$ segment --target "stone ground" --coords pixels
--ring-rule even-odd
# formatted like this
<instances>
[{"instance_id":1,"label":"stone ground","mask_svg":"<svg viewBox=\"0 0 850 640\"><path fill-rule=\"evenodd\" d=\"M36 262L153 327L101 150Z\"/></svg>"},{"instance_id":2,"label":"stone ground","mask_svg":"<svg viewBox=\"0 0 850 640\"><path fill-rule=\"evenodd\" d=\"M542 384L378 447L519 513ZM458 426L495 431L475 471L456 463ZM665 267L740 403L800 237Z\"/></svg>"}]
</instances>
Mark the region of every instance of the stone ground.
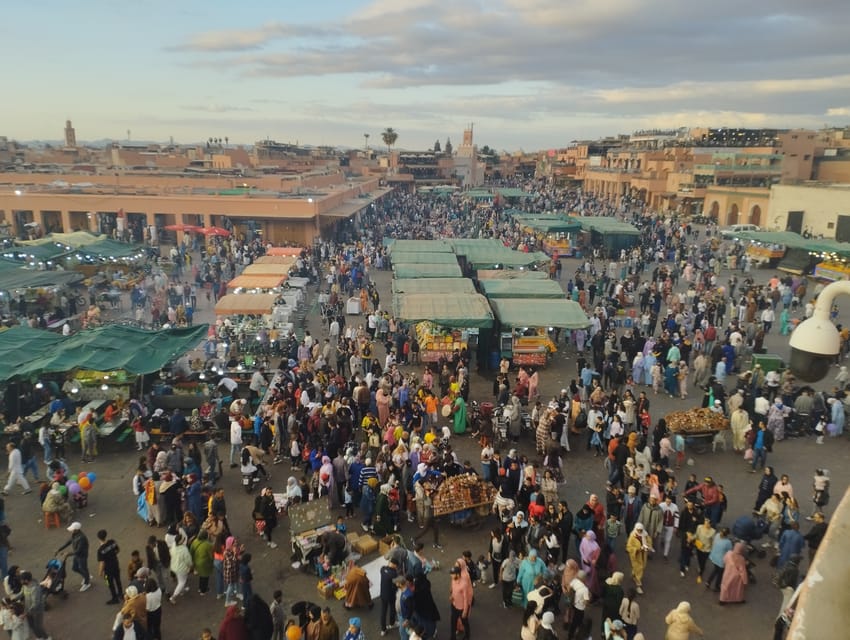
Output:
<instances>
[{"instance_id":1,"label":"stone ground","mask_svg":"<svg viewBox=\"0 0 850 640\"><path fill-rule=\"evenodd\" d=\"M735 632L736 637L768 638L781 598L771 583L771 570L766 560L756 561L757 584L748 588L746 604L720 607L715 594L696 584L693 578L680 579L676 562L653 558L644 577L645 596L640 597L641 619L639 626L649 640L664 637L664 615L682 599L691 601L696 622L704 628L706 638L720 638ZM120 445L109 441L95 464L81 465L77 445L71 447L68 461L72 473L93 470L98 478L87 509L77 515L92 544L90 567L94 572L95 531L103 527L120 543L122 567L133 549L143 550L150 529L136 517L131 481L137 458L132 441ZM275 534L280 547L272 551L253 534L251 520L252 500L241 490L239 472L227 470L223 483L227 496L231 526L254 556L255 590L269 601L275 588L282 588L286 604L303 599L317 600L315 578L289 568L288 523L284 518ZM850 481L850 457L844 437L818 447L811 437L780 442L768 461L781 473L788 473L805 513L809 513L811 477L815 467L826 466L832 474L833 508ZM55 640L75 640L90 637L107 637L117 608L104 604L109 597L106 585L99 578L89 592L79 594L80 577L71 573L68 580L69 598L52 600L45 627ZM64 529L45 531L34 495L24 497L15 492L6 499L7 518L13 530L10 561L41 577L46 563L69 535ZM755 496L759 475L750 475L741 458L730 451L690 455L695 465L683 470L682 483L690 470L700 477L710 474L726 487L730 501L724 524L749 511ZM224 612L222 601L198 595L196 581L193 590L175 605L164 602L163 625L165 640L194 640L205 625L216 631ZM574 441L573 451L565 456L566 483L560 492L575 513L590 492L604 493L605 472L599 460ZM520 611L500 608L498 591L479 588L471 618L472 632L479 639L505 630L515 638L520 626ZM442 526L443 551L432 552L446 566L468 548L476 555L485 553L491 521L475 531ZM558 353L541 375L541 396L550 397L577 375L573 353ZM441 638L448 637L448 572L439 570L432 575L435 598L444 618L438 627ZM697 399L682 400L650 395L655 419L672 410L692 407ZM473 374L471 399L491 400L491 377ZM367 639L379 637L378 608L359 611ZM477 447L472 439L460 437L454 443L461 456L477 461ZM767 338L767 351L788 358L787 339L774 334ZM390 271L372 274L384 300L390 300ZM272 468L274 490L281 491L289 474L288 463ZM315 306L316 292L311 289L309 323L315 335L322 335ZM329 604L343 630L349 615L338 601ZM213 321L211 306L202 299L197 321ZM527 437L518 448L534 460L534 443ZM618 540L618 565L628 575L628 561ZM599 637L600 607L591 607L595 637ZM563 284L578 263L565 259ZM417 531L415 525L403 524L405 538ZM756 277L767 280L773 272L759 271ZM122 304L128 316L128 299Z\"/></svg>"}]
</instances>

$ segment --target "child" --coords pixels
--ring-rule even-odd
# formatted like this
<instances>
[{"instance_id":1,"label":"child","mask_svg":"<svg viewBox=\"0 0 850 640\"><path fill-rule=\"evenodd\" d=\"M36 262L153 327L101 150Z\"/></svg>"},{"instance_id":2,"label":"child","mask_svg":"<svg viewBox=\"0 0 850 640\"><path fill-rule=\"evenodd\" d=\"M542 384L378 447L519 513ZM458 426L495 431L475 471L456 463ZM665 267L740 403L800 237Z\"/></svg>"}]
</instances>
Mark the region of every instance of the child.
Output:
<instances>
[{"instance_id":1,"label":"child","mask_svg":"<svg viewBox=\"0 0 850 640\"><path fill-rule=\"evenodd\" d=\"M341 534L345 536L347 529L343 516L338 516L336 524L336 531Z\"/></svg>"},{"instance_id":2,"label":"child","mask_svg":"<svg viewBox=\"0 0 850 640\"><path fill-rule=\"evenodd\" d=\"M480 581L483 585L486 581L485 576L490 564L486 559L486 558L483 554L479 556L477 562L477 566L480 577L481 575Z\"/></svg>"},{"instance_id":3,"label":"child","mask_svg":"<svg viewBox=\"0 0 850 640\"><path fill-rule=\"evenodd\" d=\"M605 525L605 530L607 542L612 551L615 547L615 542L616 540L622 532L622 523L617 518L616 514L612 513L611 512Z\"/></svg>"},{"instance_id":4,"label":"child","mask_svg":"<svg viewBox=\"0 0 850 640\"><path fill-rule=\"evenodd\" d=\"M345 514L346 518L350 518L354 516L353 495L349 483L346 483L344 487L343 494L343 501L345 508Z\"/></svg>"},{"instance_id":5,"label":"child","mask_svg":"<svg viewBox=\"0 0 850 640\"><path fill-rule=\"evenodd\" d=\"M679 561L680 577L684 578L689 569L691 559L693 551L695 539L695 535L690 532L686 532L681 544L681 549Z\"/></svg>"},{"instance_id":6,"label":"child","mask_svg":"<svg viewBox=\"0 0 850 640\"><path fill-rule=\"evenodd\" d=\"M270 606L270 611L273 623L273 633L272 640L283 640L284 636L285 616L285 612L282 603L282 590L276 590L273 594L273 600Z\"/></svg>"},{"instance_id":7,"label":"child","mask_svg":"<svg viewBox=\"0 0 850 640\"><path fill-rule=\"evenodd\" d=\"M250 564L252 558L251 553L247 552L240 557L239 576L242 592L242 599L244 604L247 605L250 601L253 594L252 586L253 576Z\"/></svg>"},{"instance_id":8,"label":"child","mask_svg":"<svg viewBox=\"0 0 850 640\"><path fill-rule=\"evenodd\" d=\"M215 640L215 638L212 633L212 631L208 628L204 628L201 632L200 640Z\"/></svg>"},{"instance_id":9,"label":"child","mask_svg":"<svg viewBox=\"0 0 850 640\"><path fill-rule=\"evenodd\" d=\"M299 465L301 461L301 448L298 441L298 436L293 434L291 437L290 446L290 460L292 469L296 469Z\"/></svg>"},{"instance_id":10,"label":"child","mask_svg":"<svg viewBox=\"0 0 850 640\"><path fill-rule=\"evenodd\" d=\"M137 550L132 550L130 559L127 570L128 572L128 579L131 583L136 577L136 573L143 565L142 561L140 557L140 552Z\"/></svg>"}]
</instances>

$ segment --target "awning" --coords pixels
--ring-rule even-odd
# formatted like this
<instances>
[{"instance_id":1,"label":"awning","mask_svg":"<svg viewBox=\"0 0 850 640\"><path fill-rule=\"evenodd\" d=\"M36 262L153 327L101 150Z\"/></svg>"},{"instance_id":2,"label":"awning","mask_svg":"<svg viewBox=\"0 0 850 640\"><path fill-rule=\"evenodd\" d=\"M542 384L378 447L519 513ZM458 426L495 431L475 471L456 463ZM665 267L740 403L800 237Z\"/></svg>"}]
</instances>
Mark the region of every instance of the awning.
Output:
<instances>
[{"instance_id":1,"label":"awning","mask_svg":"<svg viewBox=\"0 0 850 640\"><path fill-rule=\"evenodd\" d=\"M499 250L507 248L502 242L494 238L485 238L481 239L475 238L455 238L448 241L457 255L466 255L471 251L480 250L483 248L488 248L494 250Z\"/></svg>"},{"instance_id":2,"label":"awning","mask_svg":"<svg viewBox=\"0 0 850 640\"><path fill-rule=\"evenodd\" d=\"M17 267L10 269L3 269L0 273L0 291L11 291L28 289L60 287L78 282L85 279L85 275L76 271L43 271Z\"/></svg>"},{"instance_id":3,"label":"awning","mask_svg":"<svg viewBox=\"0 0 850 640\"><path fill-rule=\"evenodd\" d=\"M291 267L290 265L270 264L256 264L256 263L246 267L242 272L242 275L277 275L288 276Z\"/></svg>"},{"instance_id":4,"label":"awning","mask_svg":"<svg viewBox=\"0 0 850 640\"><path fill-rule=\"evenodd\" d=\"M495 270L479 269L476 273L476 277L479 281L488 280L544 280L548 279L548 274L542 271L524 270Z\"/></svg>"},{"instance_id":5,"label":"awning","mask_svg":"<svg viewBox=\"0 0 850 640\"><path fill-rule=\"evenodd\" d=\"M537 264L547 263L552 260L548 255L542 252L528 252L516 251L503 247L495 250L487 248L469 250L466 254L466 259L473 268L494 268L504 267L509 268L528 267Z\"/></svg>"},{"instance_id":6,"label":"awning","mask_svg":"<svg viewBox=\"0 0 850 640\"><path fill-rule=\"evenodd\" d=\"M459 265L455 262L454 264L407 264L393 265L394 276L398 279L425 278L449 278L454 277L459 278L463 275Z\"/></svg>"},{"instance_id":7,"label":"awning","mask_svg":"<svg viewBox=\"0 0 850 640\"><path fill-rule=\"evenodd\" d=\"M284 275L247 275L243 274L229 281L227 285L227 289L235 289L239 288L248 289L270 289L280 287L283 282L287 279Z\"/></svg>"},{"instance_id":8,"label":"awning","mask_svg":"<svg viewBox=\"0 0 850 640\"><path fill-rule=\"evenodd\" d=\"M392 289L393 293L446 293L469 294L477 294L473 281L467 278L424 278L422 279L394 279L392 282Z\"/></svg>"},{"instance_id":9,"label":"awning","mask_svg":"<svg viewBox=\"0 0 850 640\"><path fill-rule=\"evenodd\" d=\"M219 299L215 306L215 315L263 315L271 313L277 296L273 294L228 294Z\"/></svg>"},{"instance_id":10,"label":"awning","mask_svg":"<svg viewBox=\"0 0 850 640\"><path fill-rule=\"evenodd\" d=\"M413 322L430 321L441 326L456 328L488 328L493 326L493 315L485 297L479 294L395 294L393 301L393 308L395 316L406 321Z\"/></svg>"},{"instance_id":11,"label":"awning","mask_svg":"<svg viewBox=\"0 0 850 640\"><path fill-rule=\"evenodd\" d=\"M300 247L271 247L266 250L266 255L271 256L294 256L299 257L304 250L304 248Z\"/></svg>"},{"instance_id":12,"label":"awning","mask_svg":"<svg viewBox=\"0 0 850 640\"><path fill-rule=\"evenodd\" d=\"M411 251L397 251L392 254L392 264L457 264L457 257L452 253L419 252Z\"/></svg>"},{"instance_id":13,"label":"awning","mask_svg":"<svg viewBox=\"0 0 850 640\"><path fill-rule=\"evenodd\" d=\"M490 301L493 311L503 326L510 327L557 327L571 329L586 328L591 322L579 304L573 301L540 299L533 300L518 298L503 298Z\"/></svg>"},{"instance_id":14,"label":"awning","mask_svg":"<svg viewBox=\"0 0 850 640\"><path fill-rule=\"evenodd\" d=\"M207 333L208 325L204 324L190 327L149 331L129 326L113 324L86 330L67 337L42 330L14 327L0 334L0 356L5 364L0 373L0 382L16 377L33 377L44 373L69 371L75 369L86 369L99 371L123 370L133 374L146 374L159 370L175 358L198 345Z\"/></svg>"},{"instance_id":15,"label":"awning","mask_svg":"<svg viewBox=\"0 0 850 640\"><path fill-rule=\"evenodd\" d=\"M265 255L255 259L252 264L272 264L293 266L297 262L297 257L293 256L277 256Z\"/></svg>"},{"instance_id":16,"label":"awning","mask_svg":"<svg viewBox=\"0 0 850 640\"><path fill-rule=\"evenodd\" d=\"M486 279L480 283L484 294L491 300L495 298L525 298L548 299L565 299L565 292L558 283L550 279Z\"/></svg>"},{"instance_id":17,"label":"awning","mask_svg":"<svg viewBox=\"0 0 850 640\"><path fill-rule=\"evenodd\" d=\"M98 260L107 262L117 260L131 260L144 258L146 254L144 245L123 243L107 238L94 243L88 244L72 252L76 256L83 260Z\"/></svg>"},{"instance_id":18,"label":"awning","mask_svg":"<svg viewBox=\"0 0 850 640\"><path fill-rule=\"evenodd\" d=\"M326 211L321 211L318 215L322 218L326 218L345 219L349 218L363 209L369 206L372 200L366 199L353 199L342 203Z\"/></svg>"},{"instance_id":19,"label":"awning","mask_svg":"<svg viewBox=\"0 0 850 640\"><path fill-rule=\"evenodd\" d=\"M15 241L19 244L27 246L34 246L52 243L58 243L68 247L77 248L89 245L109 238L104 234L95 234L85 231L76 231L67 233L51 233L41 238L34 240L21 240Z\"/></svg>"},{"instance_id":20,"label":"awning","mask_svg":"<svg viewBox=\"0 0 850 640\"><path fill-rule=\"evenodd\" d=\"M453 247L451 243L445 240L423 240L397 239L391 241L388 246L390 254L393 255L397 252L418 252L441 253L453 253Z\"/></svg>"},{"instance_id":21,"label":"awning","mask_svg":"<svg viewBox=\"0 0 850 640\"><path fill-rule=\"evenodd\" d=\"M631 224L612 217L600 216L586 216L573 218L580 223L582 228L589 231L594 231L602 234L633 235L635 236L640 235L640 231Z\"/></svg>"}]
</instances>

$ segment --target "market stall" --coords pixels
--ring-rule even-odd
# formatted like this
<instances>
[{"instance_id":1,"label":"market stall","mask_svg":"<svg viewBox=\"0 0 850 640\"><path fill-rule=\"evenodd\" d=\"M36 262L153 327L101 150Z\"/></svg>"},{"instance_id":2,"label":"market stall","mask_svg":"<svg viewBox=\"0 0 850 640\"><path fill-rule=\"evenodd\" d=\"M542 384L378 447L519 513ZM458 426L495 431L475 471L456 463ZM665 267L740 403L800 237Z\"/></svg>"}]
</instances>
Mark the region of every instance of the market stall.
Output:
<instances>
[{"instance_id":1,"label":"market stall","mask_svg":"<svg viewBox=\"0 0 850 640\"><path fill-rule=\"evenodd\" d=\"M493 315L485 297L479 294L422 293L416 294L394 294L393 309L396 317L415 324L415 329L420 348L420 359L424 362L435 362L442 358L451 358L454 350L463 350L477 345L478 330L493 327Z\"/></svg>"},{"instance_id":2,"label":"market stall","mask_svg":"<svg viewBox=\"0 0 850 640\"><path fill-rule=\"evenodd\" d=\"M264 315L272 313L276 297L275 294L266 293L250 294L229 294L224 296L219 299L215 306L215 315Z\"/></svg>"},{"instance_id":3,"label":"market stall","mask_svg":"<svg viewBox=\"0 0 850 640\"><path fill-rule=\"evenodd\" d=\"M433 488L432 499L432 508L435 516L448 516L448 520L453 524L468 526L474 526L479 524L489 515L496 493L496 489L492 483L485 481L475 474L460 474L453 476L439 476L437 480L430 480L437 485Z\"/></svg>"},{"instance_id":4,"label":"market stall","mask_svg":"<svg viewBox=\"0 0 850 640\"><path fill-rule=\"evenodd\" d=\"M227 285L227 289L236 291L243 290L262 290L277 289L286 281L287 277L283 275L247 275L243 274L229 281Z\"/></svg>"},{"instance_id":5,"label":"market stall","mask_svg":"<svg viewBox=\"0 0 850 640\"><path fill-rule=\"evenodd\" d=\"M442 253L453 253L453 248L451 242L444 240L424 240L399 239L391 241L388 245L389 252L393 257L396 253L415 252Z\"/></svg>"},{"instance_id":6,"label":"market stall","mask_svg":"<svg viewBox=\"0 0 850 640\"><path fill-rule=\"evenodd\" d=\"M622 249L629 250L640 242L640 231L632 225L616 218L604 216L585 216L573 218L581 224L583 231L589 236L583 250L587 251L592 247L603 247L609 255L617 255ZM576 251L576 257L581 257L581 251Z\"/></svg>"},{"instance_id":7,"label":"market stall","mask_svg":"<svg viewBox=\"0 0 850 640\"><path fill-rule=\"evenodd\" d=\"M548 279L484 279L480 284L483 293L490 300L504 298L564 299L566 298L565 293L558 282Z\"/></svg>"},{"instance_id":8,"label":"market stall","mask_svg":"<svg viewBox=\"0 0 850 640\"><path fill-rule=\"evenodd\" d=\"M444 253L409 251L403 252L397 251L392 254L392 260L393 264L457 264L457 257L451 253Z\"/></svg>"},{"instance_id":9,"label":"market stall","mask_svg":"<svg viewBox=\"0 0 850 640\"><path fill-rule=\"evenodd\" d=\"M399 293L442 293L473 294L477 293L473 281L466 278L428 278L426 279L394 279L392 282L392 291L394 294Z\"/></svg>"},{"instance_id":10,"label":"market stall","mask_svg":"<svg viewBox=\"0 0 850 640\"><path fill-rule=\"evenodd\" d=\"M556 351L556 347L549 335L550 328L578 329L587 327L591 322L579 304L565 299L497 298L489 301L501 328L499 343L500 357L509 359L516 365L529 365L544 366L547 362L548 356Z\"/></svg>"},{"instance_id":11,"label":"market stall","mask_svg":"<svg viewBox=\"0 0 850 640\"><path fill-rule=\"evenodd\" d=\"M572 255L576 242L576 235L581 229L581 224L574 219L553 215L524 215L520 214L514 216L514 220L528 233L533 234L540 243L543 252L552 257Z\"/></svg>"},{"instance_id":12,"label":"market stall","mask_svg":"<svg viewBox=\"0 0 850 640\"><path fill-rule=\"evenodd\" d=\"M286 265L274 264L259 264L255 263L248 266L243 270L241 275L250 276L267 276L274 275L288 277L290 272L291 267Z\"/></svg>"},{"instance_id":13,"label":"market stall","mask_svg":"<svg viewBox=\"0 0 850 640\"><path fill-rule=\"evenodd\" d=\"M459 265L455 262L454 264L409 264L393 265L394 278L399 279L436 278L450 278L452 277L461 278L463 274Z\"/></svg>"},{"instance_id":14,"label":"market stall","mask_svg":"<svg viewBox=\"0 0 850 640\"><path fill-rule=\"evenodd\" d=\"M266 251L266 256L290 256L299 257L303 253L305 249L301 247L268 247Z\"/></svg>"},{"instance_id":15,"label":"market stall","mask_svg":"<svg viewBox=\"0 0 850 640\"><path fill-rule=\"evenodd\" d=\"M272 264L294 266L298 258L294 256L282 256L264 255L266 256L261 256L255 259L252 264Z\"/></svg>"},{"instance_id":16,"label":"market stall","mask_svg":"<svg viewBox=\"0 0 850 640\"><path fill-rule=\"evenodd\" d=\"M489 280L546 280L550 278L545 271L523 270L482 269L476 271L476 278L478 281Z\"/></svg>"},{"instance_id":17,"label":"market stall","mask_svg":"<svg viewBox=\"0 0 850 640\"><path fill-rule=\"evenodd\" d=\"M716 438L730 428L730 421L721 413L715 412L707 408L695 408L687 411L673 412L664 417L668 428L673 434L680 434L684 436L686 444L691 446L696 453L705 453Z\"/></svg>"}]
</instances>

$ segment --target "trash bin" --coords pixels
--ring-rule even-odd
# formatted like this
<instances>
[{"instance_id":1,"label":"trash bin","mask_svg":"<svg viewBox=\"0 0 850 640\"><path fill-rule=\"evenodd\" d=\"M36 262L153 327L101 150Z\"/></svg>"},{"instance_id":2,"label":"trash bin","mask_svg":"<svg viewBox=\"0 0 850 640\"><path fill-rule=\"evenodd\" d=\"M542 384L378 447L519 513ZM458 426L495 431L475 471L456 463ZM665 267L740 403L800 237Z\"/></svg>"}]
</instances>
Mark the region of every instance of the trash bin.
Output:
<instances>
[{"instance_id":1,"label":"trash bin","mask_svg":"<svg viewBox=\"0 0 850 640\"><path fill-rule=\"evenodd\" d=\"M489 366L490 370L498 370L501 359L500 351L491 351L490 356L489 362Z\"/></svg>"}]
</instances>

